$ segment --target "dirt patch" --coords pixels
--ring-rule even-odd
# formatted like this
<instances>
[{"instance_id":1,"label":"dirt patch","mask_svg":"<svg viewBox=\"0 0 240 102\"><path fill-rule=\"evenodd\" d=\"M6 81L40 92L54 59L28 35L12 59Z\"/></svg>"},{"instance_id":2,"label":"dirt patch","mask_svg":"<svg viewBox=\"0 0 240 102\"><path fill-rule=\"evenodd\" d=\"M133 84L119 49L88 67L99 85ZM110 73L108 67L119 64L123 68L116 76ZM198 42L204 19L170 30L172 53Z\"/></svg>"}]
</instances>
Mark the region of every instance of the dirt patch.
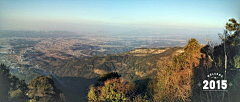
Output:
<instances>
[{"instance_id":1,"label":"dirt patch","mask_svg":"<svg viewBox=\"0 0 240 102\"><path fill-rule=\"evenodd\" d=\"M98 69L94 69L94 73L101 74L107 73L106 72L106 71Z\"/></svg>"}]
</instances>

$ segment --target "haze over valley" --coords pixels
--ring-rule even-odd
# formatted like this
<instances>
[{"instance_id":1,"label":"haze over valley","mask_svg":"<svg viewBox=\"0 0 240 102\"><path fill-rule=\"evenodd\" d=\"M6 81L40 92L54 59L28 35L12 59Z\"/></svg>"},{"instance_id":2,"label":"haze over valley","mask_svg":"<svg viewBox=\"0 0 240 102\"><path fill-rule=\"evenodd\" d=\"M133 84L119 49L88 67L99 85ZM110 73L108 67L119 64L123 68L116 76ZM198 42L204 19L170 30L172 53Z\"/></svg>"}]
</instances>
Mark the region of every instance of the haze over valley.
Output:
<instances>
[{"instance_id":1,"label":"haze over valley","mask_svg":"<svg viewBox=\"0 0 240 102\"><path fill-rule=\"evenodd\" d=\"M240 57L239 22L240 18L239 9L240 0L220 1L222 0L182 1L177 0L163 1L151 0L147 1L141 0L117 0L113 1L107 0L62 0L58 1L54 0L29 0L25 1L19 0L17 1L0 1L0 102L81 102L92 101L96 102L115 101L122 101L137 102L141 101L158 102L192 101L196 100L207 101L218 101L223 102L240 100L234 96L239 94L240 91L234 91L231 86L240 88L234 85L240 84L239 77L238 68L240 68ZM224 95L217 90L212 97L209 97L210 93L202 89L203 84L202 82L207 74L217 72L223 74L224 70L228 82L220 86L230 85L229 93Z\"/></svg>"}]
</instances>

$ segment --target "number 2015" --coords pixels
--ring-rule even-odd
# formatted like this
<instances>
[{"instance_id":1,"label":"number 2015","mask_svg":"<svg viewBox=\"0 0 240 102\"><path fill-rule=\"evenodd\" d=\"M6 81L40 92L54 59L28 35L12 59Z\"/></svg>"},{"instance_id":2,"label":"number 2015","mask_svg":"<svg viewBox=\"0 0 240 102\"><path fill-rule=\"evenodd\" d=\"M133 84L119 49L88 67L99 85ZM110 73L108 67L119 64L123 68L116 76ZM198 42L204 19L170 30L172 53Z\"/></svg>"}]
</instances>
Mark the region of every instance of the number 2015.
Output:
<instances>
[{"instance_id":1,"label":"number 2015","mask_svg":"<svg viewBox=\"0 0 240 102\"><path fill-rule=\"evenodd\" d=\"M210 80L210 83L208 80L204 80L203 83L204 84L203 89L215 89L217 84L217 89L227 89L227 80L221 80L213 81L215 80ZM209 84L209 88L208 86ZM221 85L220 86L220 84L221 84Z\"/></svg>"}]
</instances>

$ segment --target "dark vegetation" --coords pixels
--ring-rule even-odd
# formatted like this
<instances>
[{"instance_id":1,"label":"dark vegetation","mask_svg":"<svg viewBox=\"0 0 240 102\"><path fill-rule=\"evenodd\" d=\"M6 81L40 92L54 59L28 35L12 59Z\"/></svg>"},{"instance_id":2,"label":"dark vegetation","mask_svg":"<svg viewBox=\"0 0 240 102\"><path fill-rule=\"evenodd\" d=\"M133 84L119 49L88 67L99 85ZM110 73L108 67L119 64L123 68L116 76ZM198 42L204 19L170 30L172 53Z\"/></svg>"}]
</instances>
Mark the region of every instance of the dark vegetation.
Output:
<instances>
[{"instance_id":1,"label":"dark vegetation","mask_svg":"<svg viewBox=\"0 0 240 102\"><path fill-rule=\"evenodd\" d=\"M15 76L10 74L9 71L9 70L5 65L1 64L0 67L0 90L0 101L3 102L25 102L29 101L32 102L66 102L64 94L58 89L55 86L52 77L50 76L44 77L46 76L41 76L37 77L29 82L27 85L24 80L20 80Z\"/></svg>"},{"instance_id":2,"label":"dark vegetation","mask_svg":"<svg viewBox=\"0 0 240 102\"><path fill-rule=\"evenodd\" d=\"M74 44L73 47L70 48L74 51L77 50L87 50L85 49L94 50L100 50L100 47L98 46L94 46L83 44L79 43L81 44Z\"/></svg>"},{"instance_id":3,"label":"dark vegetation","mask_svg":"<svg viewBox=\"0 0 240 102\"><path fill-rule=\"evenodd\" d=\"M54 82L51 76L50 75L48 76L47 77L42 75L43 76L40 76L32 80L28 83L28 87L29 89L28 94L27 92L29 99L30 97L30 101L49 102L62 102L66 101L65 98L65 97L61 91L55 87Z\"/></svg>"},{"instance_id":4,"label":"dark vegetation","mask_svg":"<svg viewBox=\"0 0 240 102\"><path fill-rule=\"evenodd\" d=\"M25 102L27 98L26 95L27 90L27 86L24 81L25 80L20 80L14 76L9 73L9 69L7 69L5 65L1 64L0 67L0 91L1 89L0 94L0 101L3 102L8 102L9 100L14 101L18 100L18 102Z\"/></svg>"},{"instance_id":5,"label":"dark vegetation","mask_svg":"<svg viewBox=\"0 0 240 102\"><path fill-rule=\"evenodd\" d=\"M21 72L21 73L18 71L14 71L16 70L20 70L18 69L10 69L11 74L12 74L20 79L24 79L25 81L25 83L27 83L34 78L41 75L41 74L34 71L35 70L30 70L32 69L28 67L24 67L28 65L23 65L19 64L19 65L21 69L20 68Z\"/></svg>"},{"instance_id":6,"label":"dark vegetation","mask_svg":"<svg viewBox=\"0 0 240 102\"><path fill-rule=\"evenodd\" d=\"M95 88L97 86L103 86L105 81L111 79L118 79L122 76L120 75L116 72L111 72L109 73L103 74L100 76L99 77L95 85L94 84Z\"/></svg>"}]
</instances>

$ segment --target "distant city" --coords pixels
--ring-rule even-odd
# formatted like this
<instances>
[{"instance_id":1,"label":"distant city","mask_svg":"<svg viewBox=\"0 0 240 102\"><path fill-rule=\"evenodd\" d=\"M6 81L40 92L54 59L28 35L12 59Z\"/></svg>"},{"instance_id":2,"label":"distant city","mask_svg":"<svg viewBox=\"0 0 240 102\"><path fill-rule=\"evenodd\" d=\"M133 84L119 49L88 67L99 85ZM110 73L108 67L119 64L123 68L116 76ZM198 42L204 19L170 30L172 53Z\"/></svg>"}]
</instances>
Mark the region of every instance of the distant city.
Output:
<instances>
[{"instance_id":1,"label":"distant city","mask_svg":"<svg viewBox=\"0 0 240 102\"><path fill-rule=\"evenodd\" d=\"M62 31L20 31L2 30L0 33L0 53L2 56L0 62L9 65L13 66L17 63L22 64L31 64L33 59L26 57L29 53L42 53L39 55L44 56L64 59L73 58L79 58L95 56L106 56L111 54L120 53L124 53L133 49L138 48L157 48L174 47L179 46L181 47L187 44L187 42L190 38L186 35L169 35L148 33L144 35L142 31L139 35L134 33L130 34L127 33L114 35L108 34L76 34L72 32ZM196 36L192 35L190 36L193 37L198 38L201 44L205 44L206 42L204 37L207 35ZM39 58L39 56L35 56L35 58Z\"/></svg>"}]
</instances>

